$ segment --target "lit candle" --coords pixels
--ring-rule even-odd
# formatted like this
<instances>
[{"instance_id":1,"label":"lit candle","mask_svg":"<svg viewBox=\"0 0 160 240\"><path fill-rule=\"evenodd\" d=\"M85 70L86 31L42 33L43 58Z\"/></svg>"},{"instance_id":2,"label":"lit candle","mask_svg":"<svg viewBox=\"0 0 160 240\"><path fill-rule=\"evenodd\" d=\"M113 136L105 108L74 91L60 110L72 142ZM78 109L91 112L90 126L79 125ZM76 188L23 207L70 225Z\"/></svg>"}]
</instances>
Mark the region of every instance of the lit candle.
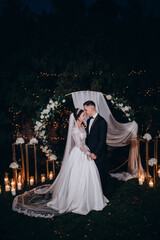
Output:
<instances>
[{"instance_id":1,"label":"lit candle","mask_svg":"<svg viewBox=\"0 0 160 240\"><path fill-rule=\"evenodd\" d=\"M41 174L41 182L44 183L45 181L45 174Z\"/></svg>"},{"instance_id":2,"label":"lit candle","mask_svg":"<svg viewBox=\"0 0 160 240\"><path fill-rule=\"evenodd\" d=\"M18 182L21 182L22 179L21 174L20 172L18 175Z\"/></svg>"},{"instance_id":3,"label":"lit candle","mask_svg":"<svg viewBox=\"0 0 160 240\"><path fill-rule=\"evenodd\" d=\"M143 185L143 180L142 175L139 179L139 185Z\"/></svg>"},{"instance_id":4,"label":"lit candle","mask_svg":"<svg viewBox=\"0 0 160 240\"><path fill-rule=\"evenodd\" d=\"M21 182L17 182L17 186L18 190L21 190L22 188L22 183Z\"/></svg>"},{"instance_id":5,"label":"lit candle","mask_svg":"<svg viewBox=\"0 0 160 240\"><path fill-rule=\"evenodd\" d=\"M8 177L8 173L5 173L4 182L6 185L9 180Z\"/></svg>"},{"instance_id":6,"label":"lit candle","mask_svg":"<svg viewBox=\"0 0 160 240\"><path fill-rule=\"evenodd\" d=\"M34 183L34 177L32 175L30 178L30 185L32 186Z\"/></svg>"},{"instance_id":7,"label":"lit candle","mask_svg":"<svg viewBox=\"0 0 160 240\"><path fill-rule=\"evenodd\" d=\"M52 180L53 178L53 172L51 170L49 174L49 179Z\"/></svg>"},{"instance_id":8,"label":"lit candle","mask_svg":"<svg viewBox=\"0 0 160 240\"><path fill-rule=\"evenodd\" d=\"M5 186L5 191L8 192L10 191L10 186L8 182Z\"/></svg>"},{"instance_id":9,"label":"lit candle","mask_svg":"<svg viewBox=\"0 0 160 240\"><path fill-rule=\"evenodd\" d=\"M16 189L13 187L11 187L11 191L13 197L14 196L16 195Z\"/></svg>"},{"instance_id":10,"label":"lit candle","mask_svg":"<svg viewBox=\"0 0 160 240\"><path fill-rule=\"evenodd\" d=\"M152 178L149 182L149 187L153 187L153 180Z\"/></svg>"},{"instance_id":11,"label":"lit candle","mask_svg":"<svg viewBox=\"0 0 160 240\"><path fill-rule=\"evenodd\" d=\"M0 195L2 190L2 189L0 184Z\"/></svg>"},{"instance_id":12,"label":"lit candle","mask_svg":"<svg viewBox=\"0 0 160 240\"><path fill-rule=\"evenodd\" d=\"M160 167L157 172L158 173L158 177L160 177Z\"/></svg>"},{"instance_id":13,"label":"lit candle","mask_svg":"<svg viewBox=\"0 0 160 240\"><path fill-rule=\"evenodd\" d=\"M11 180L11 187L15 187L15 182L13 178Z\"/></svg>"}]
</instances>

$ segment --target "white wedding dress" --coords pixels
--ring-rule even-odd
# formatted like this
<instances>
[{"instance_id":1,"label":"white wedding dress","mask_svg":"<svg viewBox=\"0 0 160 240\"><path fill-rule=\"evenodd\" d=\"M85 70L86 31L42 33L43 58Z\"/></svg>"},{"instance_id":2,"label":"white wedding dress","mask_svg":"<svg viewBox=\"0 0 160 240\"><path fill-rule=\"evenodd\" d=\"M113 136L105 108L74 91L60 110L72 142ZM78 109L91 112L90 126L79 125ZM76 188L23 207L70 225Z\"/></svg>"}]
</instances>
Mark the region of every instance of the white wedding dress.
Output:
<instances>
[{"instance_id":1,"label":"white wedding dress","mask_svg":"<svg viewBox=\"0 0 160 240\"><path fill-rule=\"evenodd\" d=\"M70 153L64 165L63 164L59 173L57 177L52 185L45 185L41 187L36 188L21 195L15 197L13 202L12 209L20 213L23 213L29 216L38 217L51 218L54 216L62 214L69 212L85 215L89 213L92 210L100 211L106 206L109 201L103 194L101 184L99 173L97 168L95 162L88 157L89 150L85 144L86 132L83 126L81 128L73 127L71 133L73 139L75 144Z\"/></svg>"}]
</instances>

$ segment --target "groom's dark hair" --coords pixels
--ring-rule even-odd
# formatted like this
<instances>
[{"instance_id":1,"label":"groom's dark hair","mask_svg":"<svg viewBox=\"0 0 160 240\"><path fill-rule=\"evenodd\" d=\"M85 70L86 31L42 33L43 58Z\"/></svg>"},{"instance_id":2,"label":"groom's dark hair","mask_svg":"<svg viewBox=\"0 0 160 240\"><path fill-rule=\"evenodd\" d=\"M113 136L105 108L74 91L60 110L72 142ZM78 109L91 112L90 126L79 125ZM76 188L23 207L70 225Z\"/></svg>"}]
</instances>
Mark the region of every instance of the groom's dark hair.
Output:
<instances>
[{"instance_id":1,"label":"groom's dark hair","mask_svg":"<svg viewBox=\"0 0 160 240\"><path fill-rule=\"evenodd\" d=\"M91 100L86 101L83 105L83 106L87 105L85 106L94 106L95 108L95 103Z\"/></svg>"}]
</instances>

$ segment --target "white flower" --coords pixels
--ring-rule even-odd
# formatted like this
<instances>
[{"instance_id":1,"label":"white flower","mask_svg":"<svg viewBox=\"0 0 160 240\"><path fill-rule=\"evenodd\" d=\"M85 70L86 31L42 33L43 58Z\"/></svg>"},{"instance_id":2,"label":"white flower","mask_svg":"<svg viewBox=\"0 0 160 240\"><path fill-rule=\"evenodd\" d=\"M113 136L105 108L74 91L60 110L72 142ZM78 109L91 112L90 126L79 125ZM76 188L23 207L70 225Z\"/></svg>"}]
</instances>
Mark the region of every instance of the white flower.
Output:
<instances>
[{"instance_id":1,"label":"white flower","mask_svg":"<svg viewBox=\"0 0 160 240\"><path fill-rule=\"evenodd\" d=\"M18 168L18 164L15 162L13 162L8 166L13 169L17 169Z\"/></svg>"},{"instance_id":2,"label":"white flower","mask_svg":"<svg viewBox=\"0 0 160 240\"><path fill-rule=\"evenodd\" d=\"M16 143L17 144L23 144L24 143L24 139L21 137L19 138L17 138Z\"/></svg>"},{"instance_id":3,"label":"white flower","mask_svg":"<svg viewBox=\"0 0 160 240\"><path fill-rule=\"evenodd\" d=\"M50 98L49 103L52 104L53 102L52 98L51 100Z\"/></svg>"},{"instance_id":4,"label":"white flower","mask_svg":"<svg viewBox=\"0 0 160 240\"><path fill-rule=\"evenodd\" d=\"M120 106L118 107L123 107L123 103L122 103L118 105Z\"/></svg>"},{"instance_id":5,"label":"white flower","mask_svg":"<svg viewBox=\"0 0 160 240\"><path fill-rule=\"evenodd\" d=\"M128 106L125 106L125 111L128 111L129 110Z\"/></svg>"},{"instance_id":6,"label":"white flower","mask_svg":"<svg viewBox=\"0 0 160 240\"><path fill-rule=\"evenodd\" d=\"M56 100L55 105L58 105L58 102Z\"/></svg>"},{"instance_id":7,"label":"white flower","mask_svg":"<svg viewBox=\"0 0 160 240\"><path fill-rule=\"evenodd\" d=\"M55 106L55 104L53 102L50 106L50 108L54 110ZM58 103L57 102L57 104L58 104Z\"/></svg>"},{"instance_id":8,"label":"white flower","mask_svg":"<svg viewBox=\"0 0 160 240\"><path fill-rule=\"evenodd\" d=\"M30 141L30 144L38 144L38 140L36 138L32 138Z\"/></svg>"},{"instance_id":9,"label":"white flower","mask_svg":"<svg viewBox=\"0 0 160 240\"><path fill-rule=\"evenodd\" d=\"M112 98L112 96L110 95L106 95L107 100L111 100Z\"/></svg>"},{"instance_id":10,"label":"white flower","mask_svg":"<svg viewBox=\"0 0 160 240\"><path fill-rule=\"evenodd\" d=\"M41 114L48 114L49 113L49 109L44 109Z\"/></svg>"},{"instance_id":11,"label":"white flower","mask_svg":"<svg viewBox=\"0 0 160 240\"><path fill-rule=\"evenodd\" d=\"M114 104L114 102L115 101L111 100L111 103Z\"/></svg>"},{"instance_id":12,"label":"white flower","mask_svg":"<svg viewBox=\"0 0 160 240\"><path fill-rule=\"evenodd\" d=\"M44 137L43 136L45 135L45 131L44 130L40 132L39 135L40 136Z\"/></svg>"},{"instance_id":13,"label":"white flower","mask_svg":"<svg viewBox=\"0 0 160 240\"><path fill-rule=\"evenodd\" d=\"M47 108L49 111L51 107L50 106L52 105L48 104L47 107Z\"/></svg>"},{"instance_id":14,"label":"white flower","mask_svg":"<svg viewBox=\"0 0 160 240\"><path fill-rule=\"evenodd\" d=\"M51 160L56 160L57 159L56 155L52 154L51 154L49 158Z\"/></svg>"},{"instance_id":15,"label":"white flower","mask_svg":"<svg viewBox=\"0 0 160 240\"><path fill-rule=\"evenodd\" d=\"M124 112L125 112L125 108L123 107L120 109Z\"/></svg>"},{"instance_id":16,"label":"white flower","mask_svg":"<svg viewBox=\"0 0 160 240\"><path fill-rule=\"evenodd\" d=\"M42 125L42 123L38 121L36 121L36 125L39 127L43 126Z\"/></svg>"},{"instance_id":17,"label":"white flower","mask_svg":"<svg viewBox=\"0 0 160 240\"><path fill-rule=\"evenodd\" d=\"M157 164L157 159L153 158L151 158L148 162L149 165L152 166Z\"/></svg>"},{"instance_id":18,"label":"white flower","mask_svg":"<svg viewBox=\"0 0 160 240\"><path fill-rule=\"evenodd\" d=\"M149 133L147 133L143 136L143 140L144 139L148 141L149 141L153 138L152 137Z\"/></svg>"},{"instance_id":19,"label":"white flower","mask_svg":"<svg viewBox=\"0 0 160 240\"><path fill-rule=\"evenodd\" d=\"M128 113L126 113L126 117L129 117L131 115Z\"/></svg>"},{"instance_id":20,"label":"white flower","mask_svg":"<svg viewBox=\"0 0 160 240\"><path fill-rule=\"evenodd\" d=\"M38 126L34 126L34 130L37 131L38 131L39 127Z\"/></svg>"},{"instance_id":21,"label":"white flower","mask_svg":"<svg viewBox=\"0 0 160 240\"><path fill-rule=\"evenodd\" d=\"M128 118L129 121L132 121L130 120L132 119Z\"/></svg>"},{"instance_id":22,"label":"white flower","mask_svg":"<svg viewBox=\"0 0 160 240\"><path fill-rule=\"evenodd\" d=\"M67 101L64 99L63 98L62 103L65 103Z\"/></svg>"},{"instance_id":23,"label":"white flower","mask_svg":"<svg viewBox=\"0 0 160 240\"><path fill-rule=\"evenodd\" d=\"M45 116L41 115L40 118L43 119L44 117Z\"/></svg>"}]
</instances>

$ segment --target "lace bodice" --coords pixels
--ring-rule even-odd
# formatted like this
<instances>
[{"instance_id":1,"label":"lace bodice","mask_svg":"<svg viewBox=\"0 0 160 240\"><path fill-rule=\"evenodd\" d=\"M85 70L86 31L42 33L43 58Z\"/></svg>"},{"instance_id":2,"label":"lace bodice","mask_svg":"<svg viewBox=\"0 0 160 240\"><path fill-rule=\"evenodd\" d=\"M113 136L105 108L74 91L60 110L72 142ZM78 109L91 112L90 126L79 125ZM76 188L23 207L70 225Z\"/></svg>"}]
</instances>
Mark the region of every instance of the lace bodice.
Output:
<instances>
[{"instance_id":1,"label":"lace bodice","mask_svg":"<svg viewBox=\"0 0 160 240\"><path fill-rule=\"evenodd\" d=\"M86 133L85 128L82 126L81 128L73 127L72 132L72 136L74 140L76 146L82 151L88 155L89 155L89 148L85 145Z\"/></svg>"}]
</instances>

